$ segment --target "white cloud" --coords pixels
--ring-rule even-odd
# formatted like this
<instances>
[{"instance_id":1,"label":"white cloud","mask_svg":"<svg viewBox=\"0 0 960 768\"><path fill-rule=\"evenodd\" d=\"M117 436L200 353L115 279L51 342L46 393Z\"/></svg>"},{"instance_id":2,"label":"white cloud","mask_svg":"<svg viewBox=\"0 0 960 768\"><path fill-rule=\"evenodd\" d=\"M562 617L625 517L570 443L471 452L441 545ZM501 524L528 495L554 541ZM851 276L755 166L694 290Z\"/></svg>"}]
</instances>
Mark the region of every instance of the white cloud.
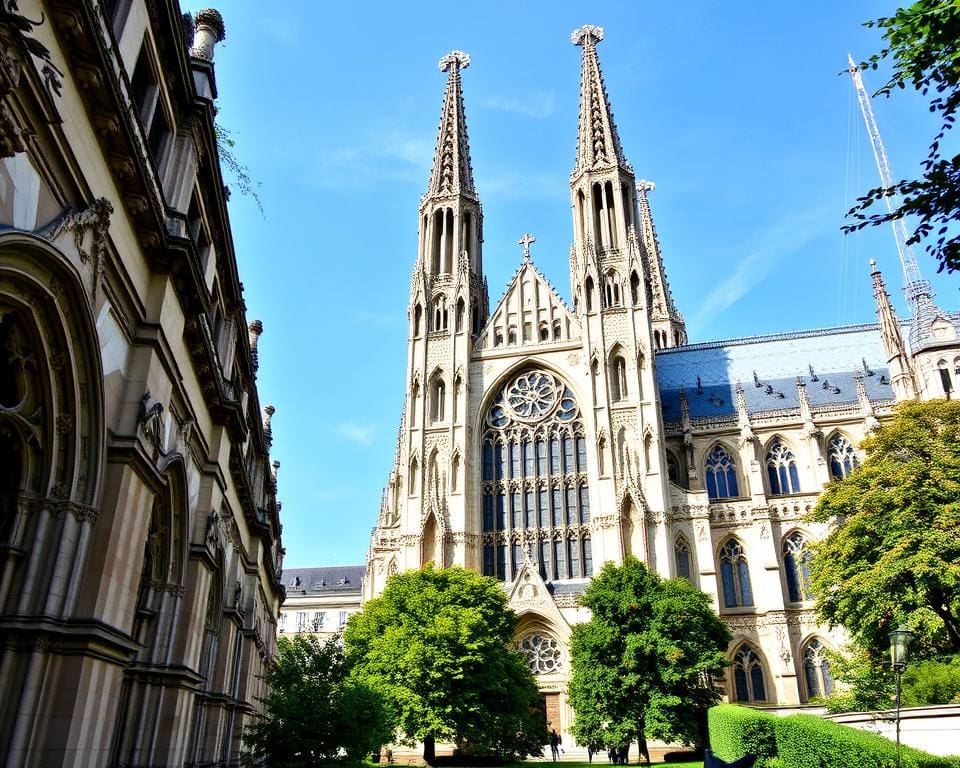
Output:
<instances>
[{"instance_id":1,"label":"white cloud","mask_svg":"<svg viewBox=\"0 0 960 768\"><path fill-rule=\"evenodd\" d=\"M369 129L352 144L319 153L309 181L313 184L322 187L340 187L363 188L394 182L422 182L429 172L434 150L434 139L421 135L416 135L398 128L387 130L375 130Z\"/></svg>"},{"instance_id":2,"label":"white cloud","mask_svg":"<svg viewBox=\"0 0 960 768\"><path fill-rule=\"evenodd\" d=\"M336 434L348 441L364 446L372 445L376 430L375 425L363 424L348 421L336 425L335 430Z\"/></svg>"},{"instance_id":3,"label":"white cloud","mask_svg":"<svg viewBox=\"0 0 960 768\"><path fill-rule=\"evenodd\" d=\"M556 108L555 97L552 91L541 91L526 94L522 96L511 96L501 95L488 98L481 103L484 107L493 110L517 114L534 119L544 119L553 113Z\"/></svg>"},{"instance_id":4,"label":"white cloud","mask_svg":"<svg viewBox=\"0 0 960 768\"><path fill-rule=\"evenodd\" d=\"M689 321L691 336L703 328L716 316L732 306L756 286L763 282L782 260L822 233L824 225L833 209L828 206L789 214L762 231L750 242L730 249L725 253L716 254L712 261L718 264L733 260L733 254L744 254L731 274L717 285L704 299L697 312Z\"/></svg>"}]
</instances>

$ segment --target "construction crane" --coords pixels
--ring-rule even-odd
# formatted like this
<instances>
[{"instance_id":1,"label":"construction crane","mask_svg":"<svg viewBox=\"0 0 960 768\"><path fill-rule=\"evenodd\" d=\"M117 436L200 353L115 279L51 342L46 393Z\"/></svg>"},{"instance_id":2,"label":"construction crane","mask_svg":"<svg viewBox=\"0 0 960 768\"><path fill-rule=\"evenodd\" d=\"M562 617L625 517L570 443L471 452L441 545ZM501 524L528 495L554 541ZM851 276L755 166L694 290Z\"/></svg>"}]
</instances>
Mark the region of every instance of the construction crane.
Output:
<instances>
[{"instance_id":1,"label":"construction crane","mask_svg":"<svg viewBox=\"0 0 960 768\"><path fill-rule=\"evenodd\" d=\"M929 282L922 279L916 259L908 243L908 236L902 216L891 221L903 271L904 293L912 315L916 317L919 306L932 301L933 295L932 288ZM865 89L860 70L852 56L848 54L849 72L853 81L880 177L882 189L889 190L895 185L887 156L872 109L870 98ZM889 213L893 213L901 207L901 199L899 194L892 193L883 195Z\"/></svg>"}]
</instances>

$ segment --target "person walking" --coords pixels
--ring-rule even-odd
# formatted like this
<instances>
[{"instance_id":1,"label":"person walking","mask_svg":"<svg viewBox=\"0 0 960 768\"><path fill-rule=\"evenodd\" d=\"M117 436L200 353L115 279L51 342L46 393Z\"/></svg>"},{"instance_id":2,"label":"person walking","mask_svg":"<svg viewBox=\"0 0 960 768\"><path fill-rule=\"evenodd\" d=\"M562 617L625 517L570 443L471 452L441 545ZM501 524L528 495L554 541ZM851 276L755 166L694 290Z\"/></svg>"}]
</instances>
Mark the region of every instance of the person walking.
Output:
<instances>
[{"instance_id":1,"label":"person walking","mask_svg":"<svg viewBox=\"0 0 960 768\"><path fill-rule=\"evenodd\" d=\"M592 765L592 758L594 753L594 749L593 744L588 742L587 747L588 762Z\"/></svg>"},{"instance_id":2,"label":"person walking","mask_svg":"<svg viewBox=\"0 0 960 768\"><path fill-rule=\"evenodd\" d=\"M555 729L551 729L550 738L551 753L553 762L558 762L561 740Z\"/></svg>"}]
</instances>

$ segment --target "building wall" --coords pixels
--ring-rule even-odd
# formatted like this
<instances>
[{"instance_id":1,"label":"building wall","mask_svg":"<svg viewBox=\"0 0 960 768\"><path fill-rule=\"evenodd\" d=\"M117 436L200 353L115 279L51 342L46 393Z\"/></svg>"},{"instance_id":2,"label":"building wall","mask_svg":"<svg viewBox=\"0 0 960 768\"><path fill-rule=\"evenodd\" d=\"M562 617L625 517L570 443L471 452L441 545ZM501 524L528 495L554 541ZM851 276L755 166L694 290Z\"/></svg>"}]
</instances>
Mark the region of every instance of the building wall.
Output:
<instances>
[{"instance_id":1,"label":"building wall","mask_svg":"<svg viewBox=\"0 0 960 768\"><path fill-rule=\"evenodd\" d=\"M276 619L282 597L278 509L269 455L269 417L264 425L256 388L256 336L248 334L214 136L212 45L223 26L218 14L207 11L187 27L176 2L26 2L0 23L0 344L0 445L4 467L0 481L0 683L0 748L7 766L237 765L241 728L256 709L264 666L273 652Z\"/></svg>"}]
</instances>

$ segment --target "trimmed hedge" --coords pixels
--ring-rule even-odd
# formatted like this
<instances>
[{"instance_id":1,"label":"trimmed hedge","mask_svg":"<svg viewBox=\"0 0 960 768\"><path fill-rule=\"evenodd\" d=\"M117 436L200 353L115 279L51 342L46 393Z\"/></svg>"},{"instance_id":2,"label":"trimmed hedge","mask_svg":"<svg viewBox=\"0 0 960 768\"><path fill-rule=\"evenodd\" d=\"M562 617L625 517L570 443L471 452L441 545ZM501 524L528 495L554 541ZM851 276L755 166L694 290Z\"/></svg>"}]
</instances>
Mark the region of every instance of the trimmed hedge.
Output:
<instances>
[{"instance_id":1,"label":"trimmed hedge","mask_svg":"<svg viewBox=\"0 0 960 768\"><path fill-rule=\"evenodd\" d=\"M776 716L753 709L733 704L722 704L708 709L708 725L711 751L717 756L730 763L750 753L762 760L776 755Z\"/></svg>"},{"instance_id":2,"label":"trimmed hedge","mask_svg":"<svg viewBox=\"0 0 960 768\"><path fill-rule=\"evenodd\" d=\"M732 761L750 753L759 757L757 765L781 768L893 768L896 764L896 743L879 735L835 723L813 715L798 714L782 717L736 705L725 704L709 709L708 722L712 751L724 760ZM902 768L960 768L960 757L938 757L907 746L901 746Z\"/></svg>"},{"instance_id":3,"label":"trimmed hedge","mask_svg":"<svg viewBox=\"0 0 960 768\"><path fill-rule=\"evenodd\" d=\"M796 714L781 719L776 724L776 745L779 758L785 768L827 768L853 766L860 768L893 768L896 764L896 744L888 739L873 733L838 724L813 715ZM902 768L954 768L960 765L960 759L935 756L910 747L901 746Z\"/></svg>"}]
</instances>

